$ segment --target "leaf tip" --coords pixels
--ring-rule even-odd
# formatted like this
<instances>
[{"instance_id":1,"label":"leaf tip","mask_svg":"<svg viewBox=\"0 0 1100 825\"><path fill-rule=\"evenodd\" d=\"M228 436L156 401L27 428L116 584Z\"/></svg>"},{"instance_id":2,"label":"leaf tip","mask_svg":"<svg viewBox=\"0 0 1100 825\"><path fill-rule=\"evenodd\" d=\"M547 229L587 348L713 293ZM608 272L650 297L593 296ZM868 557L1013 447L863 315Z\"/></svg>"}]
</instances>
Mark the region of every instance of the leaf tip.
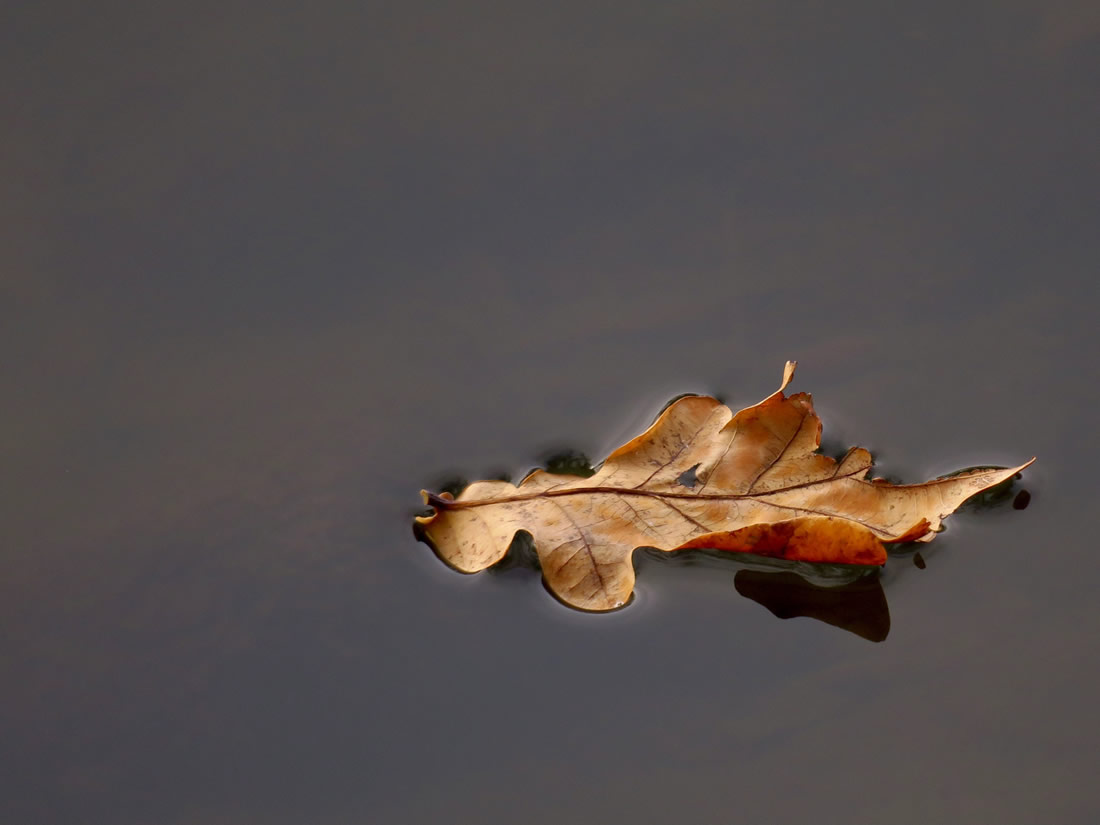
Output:
<instances>
[{"instance_id":1,"label":"leaf tip","mask_svg":"<svg viewBox=\"0 0 1100 825\"><path fill-rule=\"evenodd\" d=\"M785 364L781 386L779 389L780 391L784 390L793 378L797 365L797 361L791 360L787 360Z\"/></svg>"}]
</instances>

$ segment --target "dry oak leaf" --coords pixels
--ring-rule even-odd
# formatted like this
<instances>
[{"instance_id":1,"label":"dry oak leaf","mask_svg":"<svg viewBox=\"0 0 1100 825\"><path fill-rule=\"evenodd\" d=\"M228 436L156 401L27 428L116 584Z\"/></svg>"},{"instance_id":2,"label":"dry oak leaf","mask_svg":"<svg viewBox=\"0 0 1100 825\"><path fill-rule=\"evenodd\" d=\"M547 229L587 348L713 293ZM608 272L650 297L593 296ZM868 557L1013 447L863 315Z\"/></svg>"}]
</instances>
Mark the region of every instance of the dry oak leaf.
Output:
<instances>
[{"instance_id":1,"label":"dry oak leaf","mask_svg":"<svg viewBox=\"0 0 1100 825\"><path fill-rule=\"evenodd\" d=\"M945 518L968 498L1015 475L1035 459L1015 468L974 470L916 485L894 485L864 478L872 463L868 450L853 447L839 462L817 452L822 428L809 394L783 395L797 364L787 361L780 389L759 403L735 414L713 397L687 396L670 405L647 431L615 450L589 479L534 471L517 486L500 480L471 483L457 498L421 491L435 513L417 518L421 531L443 560L463 573L481 571L502 559L518 530L531 534L548 588L567 605L590 611L612 610L626 603L634 588L633 550L643 546L669 551L692 548L726 550L800 561L880 566L887 560L883 542L930 541Z\"/></svg>"}]
</instances>

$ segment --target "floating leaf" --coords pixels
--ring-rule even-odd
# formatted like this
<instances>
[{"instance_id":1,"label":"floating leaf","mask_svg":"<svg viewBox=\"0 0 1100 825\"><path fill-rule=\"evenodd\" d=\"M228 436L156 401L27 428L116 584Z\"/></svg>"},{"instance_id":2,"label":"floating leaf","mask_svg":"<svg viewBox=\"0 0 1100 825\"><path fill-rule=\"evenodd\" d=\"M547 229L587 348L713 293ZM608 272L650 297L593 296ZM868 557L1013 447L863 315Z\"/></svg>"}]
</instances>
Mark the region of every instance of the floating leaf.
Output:
<instances>
[{"instance_id":1,"label":"floating leaf","mask_svg":"<svg viewBox=\"0 0 1100 825\"><path fill-rule=\"evenodd\" d=\"M872 462L867 450L853 447L839 462L818 452L822 427L808 394L783 395L797 364L787 361L780 389L758 404L735 413L712 397L688 395L669 406L648 430L615 450L590 479L535 470L517 486L505 481L475 481L459 495L422 493L435 512L418 518L419 530L448 564L466 573L481 571L502 559L518 530L531 534L547 585L566 605L600 612L624 605L634 589L633 550L644 545L667 551L706 548L800 561L874 566L886 563L884 542L931 541L943 520L968 498L1010 478L1032 462L1010 469L977 469L916 485L895 485L865 478Z\"/></svg>"}]
</instances>

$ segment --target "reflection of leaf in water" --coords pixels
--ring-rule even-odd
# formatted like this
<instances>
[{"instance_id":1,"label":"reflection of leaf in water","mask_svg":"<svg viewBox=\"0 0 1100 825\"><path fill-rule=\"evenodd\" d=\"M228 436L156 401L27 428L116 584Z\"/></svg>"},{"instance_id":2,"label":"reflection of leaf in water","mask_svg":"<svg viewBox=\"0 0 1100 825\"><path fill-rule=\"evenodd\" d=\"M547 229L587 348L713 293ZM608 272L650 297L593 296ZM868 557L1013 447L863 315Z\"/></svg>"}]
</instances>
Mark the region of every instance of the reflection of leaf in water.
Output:
<instances>
[{"instance_id":1,"label":"reflection of leaf in water","mask_svg":"<svg viewBox=\"0 0 1100 825\"><path fill-rule=\"evenodd\" d=\"M807 562L877 566L887 561L883 542L931 541L945 518L965 500L1011 477L1022 468L973 470L922 484L899 486L866 478L872 459L866 449L852 448L839 462L819 452L821 424L808 393L787 396L782 392L794 374L795 362L787 362L781 388L761 402L735 414L715 398L690 395L672 403L646 432L615 450L590 479L539 470L530 474L517 486L505 481L478 481L457 495L422 492L433 513L418 518L419 533L448 564L464 572L477 572L499 562L519 530L530 532L548 586L562 602L583 610L612 610L625 604L634 587L633 551L643 545L667 551L702 548ZM589 469L585 456L567 455L558 464L579 472Z\"/></svg>"},{"instance_id":2,"label":"reflection of leaf in water","mask_svg":"<svg viewBox=\"0 0 1100 825\"><path fill-rule=\"evenodd\" d=\"M890 617L886 598L877 576L865 577L849 584L836 587L822 587L809 582L792 572L767 573L744 569L735 575L735 587L740 594L762 605L779 618L809 617L843 629L874 642L881 642L887 637L890 627Z\"/></svg>"}]
</instances>

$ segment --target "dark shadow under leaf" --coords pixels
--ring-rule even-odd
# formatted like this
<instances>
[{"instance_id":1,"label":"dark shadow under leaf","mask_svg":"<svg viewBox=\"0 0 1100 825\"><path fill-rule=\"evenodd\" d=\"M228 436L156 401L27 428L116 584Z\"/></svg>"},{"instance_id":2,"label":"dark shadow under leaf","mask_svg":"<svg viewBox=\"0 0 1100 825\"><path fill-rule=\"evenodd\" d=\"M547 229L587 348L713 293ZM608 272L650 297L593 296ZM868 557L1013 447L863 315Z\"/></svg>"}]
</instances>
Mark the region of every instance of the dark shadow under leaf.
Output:
<instances>
[{"instance_id":1,"label":"dark shadow under leaf","mask_svg":"<svg viewBox=\"0 0 1100 825\"><path fill-rule=\"evenodd\" d=\"M837 587L822 587L809 582L792 572L765 573L753 570L739 570L735 577L735 587L740 594L762 605L780 619L800 617L812 618L842 629L873 642L881 642L887 637L890 627L890 615L885 595L878 577L866 577L850 584Z\"/></svg>"}]
</instances>

